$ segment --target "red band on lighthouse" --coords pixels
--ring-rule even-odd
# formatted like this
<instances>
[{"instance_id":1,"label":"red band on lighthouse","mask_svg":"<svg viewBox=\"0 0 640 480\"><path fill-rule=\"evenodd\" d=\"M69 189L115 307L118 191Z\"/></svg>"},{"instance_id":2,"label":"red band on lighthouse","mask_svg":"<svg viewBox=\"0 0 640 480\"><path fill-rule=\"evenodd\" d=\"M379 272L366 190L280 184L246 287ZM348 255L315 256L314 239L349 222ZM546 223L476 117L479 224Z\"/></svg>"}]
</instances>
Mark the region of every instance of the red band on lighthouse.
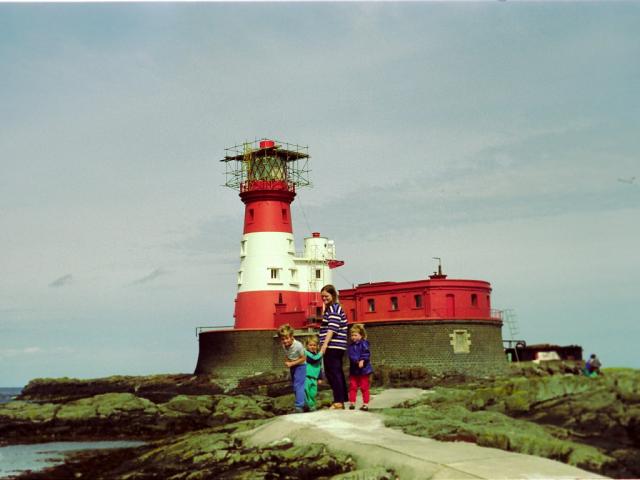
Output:
<instances>
[{"instance_id":1,"label":"red band on lighthouse","mask_svg":"<svg viewBox=\"0 0 640 480\"><path fill-rule=\"evenodd\" d=\"M243 192L239 195L245 204L244 234L256 232L279 232L292 233L291 217L290 210L290 204L295 196L295 192L276 190L274 191L251 191Z\"/></svg>"},{"instance_id":2,"label":"red band on lighthouse","mask_svg":"<svg viewBox=\"0 0 640 480\"><path fill-rule=\"evenodd\" d=\"M277 328L281 325L287 323L296 328L304 328L308 323L309 319L320 316L322 305L319 292L310 292L266 290L262 291L255 291L239 292L236 298L235 309L235 329L242 329L248 328L269 329Z\"/></svg>"}]
</instances>

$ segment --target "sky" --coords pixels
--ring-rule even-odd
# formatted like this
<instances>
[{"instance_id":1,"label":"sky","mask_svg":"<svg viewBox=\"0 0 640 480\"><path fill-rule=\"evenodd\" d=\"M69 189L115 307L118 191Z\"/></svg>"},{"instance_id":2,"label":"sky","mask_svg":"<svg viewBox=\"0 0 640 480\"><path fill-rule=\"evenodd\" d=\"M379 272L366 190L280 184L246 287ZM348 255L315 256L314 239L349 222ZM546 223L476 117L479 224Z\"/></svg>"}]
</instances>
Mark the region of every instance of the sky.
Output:
<instances>
[{"instance_id":1,"label":"sky","mask_svg":"<svg viewBox=\"0 0 640 480\"><path fill-rule=\"evenodd\" d=\"M193 372L198 357L196 326L231 326L244 210L236 191L224 187L224 147L263 137L309 146L312 188L300 189L292 207L297 247L314 230L336 241L337 256L347 263L334 273L338 289L370 281L423 279L436 269L439 256L449 277L491 281L493 307L513 311L519 328L515 336L532 343L577 344L600 357L605 366L640 367L637 351L640 272L640 103L640 3L628 2L509 2L293 3L0 4L0 283L0 386L20 386L37 377L80 377Z\"/></svg>"}]
</instances>

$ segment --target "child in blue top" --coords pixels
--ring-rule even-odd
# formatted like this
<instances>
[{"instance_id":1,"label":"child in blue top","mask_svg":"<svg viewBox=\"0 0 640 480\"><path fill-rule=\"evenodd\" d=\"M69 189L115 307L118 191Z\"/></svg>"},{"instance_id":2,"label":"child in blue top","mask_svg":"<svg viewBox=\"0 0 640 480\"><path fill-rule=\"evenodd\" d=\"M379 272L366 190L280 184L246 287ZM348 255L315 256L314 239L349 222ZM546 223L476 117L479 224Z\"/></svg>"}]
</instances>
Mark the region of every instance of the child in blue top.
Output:
<instances>
[{"instance_id":1,"label":"child in blue top","mask_svg":"<svg viewBox=\"0 0 640 480\"><path fill-rule=\"evenodd\" d=\"M349 390L349 400L350 404L349 409L354 410L358 389L362 391L363 403L361 410L367 411L370 398L369 379L369 375L373 372L370 360L371 356L369 348L369 343L366 338L366 331L363 324L356 324L351 327L351 343L348 348L348 353L350 365Z\"/></svg>"}]
</instances>

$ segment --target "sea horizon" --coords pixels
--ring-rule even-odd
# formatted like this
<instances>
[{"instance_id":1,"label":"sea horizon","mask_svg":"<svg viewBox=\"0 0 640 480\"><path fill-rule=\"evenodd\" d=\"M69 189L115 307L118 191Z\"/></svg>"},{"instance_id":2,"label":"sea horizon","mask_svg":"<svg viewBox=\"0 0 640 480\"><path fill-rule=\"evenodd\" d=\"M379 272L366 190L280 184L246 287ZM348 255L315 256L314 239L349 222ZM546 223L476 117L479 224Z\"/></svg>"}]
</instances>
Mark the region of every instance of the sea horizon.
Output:
<instances>
[{"instance_id":1,"label":"sea horizon","mask_svg":"<svg viewBox=\"0 0 640 480\"><path fill-rule=\"evenodd\" d=\"M7 403L15 399L22 391L24 387L0 387L0 404Z\"/></svg>"}]
</instances>

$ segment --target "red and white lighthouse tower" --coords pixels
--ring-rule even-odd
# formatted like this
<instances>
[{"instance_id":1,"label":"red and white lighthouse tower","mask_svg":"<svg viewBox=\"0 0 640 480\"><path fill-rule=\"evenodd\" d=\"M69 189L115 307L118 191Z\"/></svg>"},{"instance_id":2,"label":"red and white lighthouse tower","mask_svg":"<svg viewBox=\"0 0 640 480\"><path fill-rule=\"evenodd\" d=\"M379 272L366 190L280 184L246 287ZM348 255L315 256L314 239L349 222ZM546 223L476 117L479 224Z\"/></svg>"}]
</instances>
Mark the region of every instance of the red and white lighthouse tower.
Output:
<instances>
[{"instance_id":1,"label":"red and white lighthouse tower","mask_svg":"<svg viewBox=\"0 0 640 480\"><path fill-rule=\"evenodd\" d=\"M295 329L305 327L319 317L321 304L318 290L325 284L331 283L331 268L343 263L335 260L335 243L315 232L305 240L303 253L297 253L293 233L290 206L296 195L296 188L311 185L307 177L309 156L306 148L273 140L263 139L228 148L224 161L227 166L227 177L226 186L239 190L240 197L245 205L244 226L240 249L240 265L237 282L238 288L234 312L235 322L234 329L272 329L289 322Z\"/></svg>"}]
</instances>

